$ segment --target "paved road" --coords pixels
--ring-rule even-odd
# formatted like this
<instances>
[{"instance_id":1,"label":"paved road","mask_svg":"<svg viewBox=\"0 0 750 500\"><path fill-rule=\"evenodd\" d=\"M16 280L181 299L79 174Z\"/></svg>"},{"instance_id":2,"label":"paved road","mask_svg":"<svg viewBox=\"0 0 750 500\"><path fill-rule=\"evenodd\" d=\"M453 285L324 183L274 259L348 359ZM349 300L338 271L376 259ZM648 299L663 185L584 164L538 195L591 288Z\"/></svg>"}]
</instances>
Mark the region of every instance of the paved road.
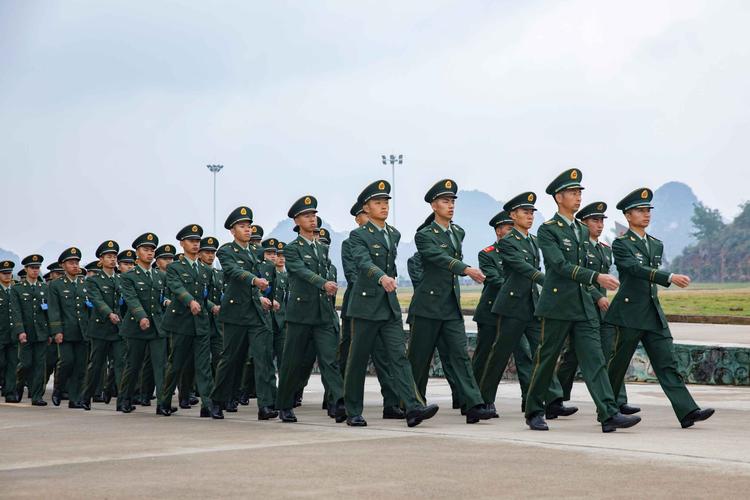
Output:
<instances>
[{"instance_id":1,"label":"paved road","mask_svg":"<svg viewBox=\"0 0 750 500\"><path fill-rule=\"evenodd\" d=\"M172 498L323 497L350 496L374 498L413 497L592 497L741 497L750 492L750 438L746 429L750 416L750 388L690 386L700 404L719 409L713 419L686 430L680 428L658 385L628 385L631 401L642 406L644 421L632 429L604 435L595 421L593 407L583 384L576 384L572 399L582 410L572 418L550 421L551 431L542 433L527 430L521 417L518 385L514 383L501 383L498 404L502 417L485 424L466 425L456 410L450 410L450 392L444 379L431 379L428 396L442 408L435 418L412 430L401 421L382 421L377 379L368 378L365 416L371 426L357 430L333 423L319 408L323 388L317 375L312 377L297 424L256 421L254 403L220 422L197 418L197 410L183 410L169 418L155 416L152 408L140 408L130 415L117 414L113 405L96 404L91 412L58 408L0 404L0 481L2 498L118 498L149 497Z\"/></svg>"}]
</instances>

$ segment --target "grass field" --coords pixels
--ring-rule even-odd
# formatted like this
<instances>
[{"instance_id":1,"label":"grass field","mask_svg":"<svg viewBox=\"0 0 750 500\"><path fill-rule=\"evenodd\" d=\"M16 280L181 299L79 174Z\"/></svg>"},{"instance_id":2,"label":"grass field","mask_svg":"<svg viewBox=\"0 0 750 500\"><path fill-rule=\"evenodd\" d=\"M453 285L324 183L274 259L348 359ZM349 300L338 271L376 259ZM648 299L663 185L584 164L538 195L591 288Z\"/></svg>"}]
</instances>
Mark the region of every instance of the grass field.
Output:
<instances>
[{"instance_id":1,"label":"grass field","mask_svg":"<svg viewBox=\"0 0 750 500\"><path fill-rule=\"evenodd\" d=\"M750 317L750 283L696 283L685 289L680 289L673 287L666 289L660 287L659 297L666 314L699 315L714 315ZM475 285L467 285L462 287L462 307L469 309L476 307L480 297L482 287ZM398 291L399 300L403 307L407 307L411 299L413 291L412 287L400 287ZM339 306L343 297L343 289L338 296Z\"/></svg>"}]
</instances>

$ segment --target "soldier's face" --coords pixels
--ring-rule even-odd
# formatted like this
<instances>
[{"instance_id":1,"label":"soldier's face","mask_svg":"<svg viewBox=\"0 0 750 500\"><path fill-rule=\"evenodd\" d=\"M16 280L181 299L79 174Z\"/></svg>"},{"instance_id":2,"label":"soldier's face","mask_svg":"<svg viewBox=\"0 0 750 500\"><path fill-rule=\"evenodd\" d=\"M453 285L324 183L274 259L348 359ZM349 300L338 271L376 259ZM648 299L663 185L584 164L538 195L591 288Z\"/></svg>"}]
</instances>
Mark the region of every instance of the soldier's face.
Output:
<instances>
[{"instance_id":1,"label":"soldier's face","mask_svg":"<svg viewBox=\"0 0 750 500\"><path fill-rule=\"evenodd\" d=\"M366 213L362 212L355 217L355 223L359 226L361 226L367 223L368 219L368 217Z\"/></svg>"},{"instance_id":2,"label":"soldier's face","mask_svg":"<svg viewBox=\"0 0 750 500\"><path fill-rule=\"evenodd\" d=\"M198 253L200 246L200 239L187 239L179 242L184 251L184 253L190 256L194 256Z\"/></svg>"},{"instance_id":3,"label":"soldier's face","mask_svg":"<svg viewBox=\"0 0 750 500\"><path fill-rule=\"evenodd\" d=\"M62 263L62 267L68 276L77 276L80 272L80 267L78 259L69 259Z\"/></svg>"},{"instance_id":4,"label":"soldier's face","mask_svg":"<svg viewBox=\"0 0 750 500\"><path fill-rule=\"evenodd\" d=\"M212 266L216 257L216 253L215 251L207 250L203 250L199 252L199 257L201 261L209 266Z\"/></svg>"},{"instance_id":5,"label":"soldier's face","mask_svg":"<svg viewBox=\"0 0 750 500\"><path fill-rule=\"evenodd\" d=\"M514 225L526 231L528 231L533 226L535 210L528 208L519 208L510 212L510 215L514 222Z\"/></svg>"},{"instance_id":6,"label":"soldier's face","mask_svg":"<svg viewBox=\"0 0 750 500\"><path fill-rule=\"evenodd\" d=\"M513 226L510 224L501 224L495 227L496 236L498 240L502 239L512 228Z\"/></svg>"},{"instance_id":7,"label":"soldier's face","mask_svg":"<svg viewBox=\"0 0 750 500\"><path fill-rule=\"evenodd\" d=\"M452 220L454 215L455 205L456 202L454 197L444 196L438 198L431 202L431 206L436 216L445 219Z\"/></svg>"},{"instance_id":8,"label":"soldier's face","mask_svg":"<svg viewBox=\"0 0 750 500\"><path fill-rule=\"evenodd\" d=\"M637 227L645 229L650 225L651 213L651 207L639 207L628 210L625 214L625 216L630 226Z\"/></svg>"},{"instance_id":9,"label":"soldier's face","mask_svg":"<svg viewBox=\"0 0 750 500\"><path fill-rule=\"evenodd\" d=\"M580 207L582 199L582 190L579 188L574 188L570 189L566 189L554 195L559 206L567 211L576 212Z\"/></svg>"},{"instance_id":10,"label":"soldier's face","mask_svg":"<svg viewBox=\"0 0 750 500\"><path fill-rule=\"evenodd\" d=\"M163 271L166 271L167 266L174 261L174 257L161 257L155 260L158 268Z\"/></svg>"},{"instance_id":11,"label":"soldier's face","mask_svg":"<svg viewBox=\"0 0 750 500\"><path fill-rule=\"evenodd\" d=\"M12 271L6 271L8 272L2 271L4 272L0 272L0 283L2 283L6 288L12 281Z\"/></svg>"},{"instance_id":12,"label":"soldier's face","mask_svg":"<svg viewBox=\"0 0 750 500\"><path fill-rule=\"evenodd\" d=\"M381 222L386 220L389 214L389 199L385 198L376 198L368 201L363 207L368 218Z\"/></svg>"},{"instance_id":13,"label":"soldier's face","mask_svg":"<svg viewBox=\"0 0 750 500\"><path fill-rule=\"evenodd\" d=\"M141 245L136 250L136 255L138 259L142 262L149 264L153 261L154 257L155 250L152 246Z\"/></svg>"},{"instance_id":14,"label":"soldier's face","mask_svg":"<svg viewBox=\"0 0 750 500\"><path fill-rule=\"evenodd\" d=\"M265 251L264 254L264 260L275 263L277 258L277 256L276 252L272 251Z\"/></svg>"},{"instance_id":15,"label":"soldier's face","mask_svg":"<svg viewBox=\"0 0 750 500\"><path fill-rule=\"evenodd\" d=\"M244 222L239 222L233 225L230 231L236 241L246 244L250 241L251 233L251 224L246 221L242 221Z\"/></svg>"},{"instance_id":16,"label":"soldier's face","mask_svg":"<svg viewBox=\"0 0 750 500\"><path fill-rule=\"evenodd\" d=\"M116 254L112 253L101 255L100 260L100 264L103 269L112 270L116 267Z\"/></svg>"},{"instance_id":17,"label":"soldier's face","mask_svg":"<svg viewBox=\"0 0 750 500\"><path fill-rule=\"evenodd\" d=\"M285 256L282 254L277 254L276 263L276 267L279 268L283 268L285 265Z\"/></svg>"},{"instance_id":18,"label":"soldier's face","mask_svg":"<svg viewBox=\"0 0 750 500\"><path fill-rule=\"evenodd\" d=\"M40 267L38 266L26 266L25 269L27 272L27 277L32 280L34 280L38 279L40 272Z\"/></svg>"},{"instance_id":19,"label":"soldier's face","mask_svg":"<svg viewBox=\"0 0 750 500\"><path fill-rule=\"evenodd\" d=\"M317 225L317 213L313 211L297 215L294 219L295 224L297 224L302 232L309 233L313 232Z\"/></svg>"},{"instance_id":20,"label":"soldier's face","mask_svg":"<svg viewBox=\"0 0 750 500\"><path fill-rule=\"evenodd\" d=\"M49 280L52 281L58 278L62 275L62 272L58 271L51 271L49 276Z\"/></svg>"},{"instance_id":21,"label":"soldier's face","mask_svg":"<svg viewBox=\"0 0 750 500\"><path fill-rule=\"evenodd\" d=\"M118 262L118 267L121 273L124 273L129 271L133 269L134 265L134 263L126 262L120 262L119 264Z\"/></svg>"},{"instance_id":22,"label":"soldier's face","mask_svg":"<svg viewBox=\"0 0 750 500\"><path fill-rule=\"evenodd\" d=\"M584 224L588 227L591 238L595 239L599 238L603 231L604 225L604 217L590 217L583 220Z\"/></svg>"}]
</instances>

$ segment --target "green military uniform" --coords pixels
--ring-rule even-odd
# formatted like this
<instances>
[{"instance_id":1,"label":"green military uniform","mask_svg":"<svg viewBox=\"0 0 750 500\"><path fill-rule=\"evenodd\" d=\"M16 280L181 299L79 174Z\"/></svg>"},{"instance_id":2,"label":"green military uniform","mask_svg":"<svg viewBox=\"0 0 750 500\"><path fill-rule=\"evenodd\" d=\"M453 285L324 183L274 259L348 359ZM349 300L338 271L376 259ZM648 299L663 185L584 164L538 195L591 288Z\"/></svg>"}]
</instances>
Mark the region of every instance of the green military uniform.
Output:
<instances>
[{"instance_id":1,"label":"green military uniform","mask_svg":"<svg viewBox=\"0 0 750 500\"><path fill-rule=\"evenodd\" d=\"M211 362L212 371L215 376L221 353L223 341L217 315L210 314L210 340ZM222 271L206 264L211 275L211 283L209 300L215 304L220 305L224 290L224 280ZM218 251L219 241L214 237L205 237L201 240L200 251Z\"/></svg>"},{"instance_id":2,"label":"green military uniform","mask_svg":"<svg viewBox=\"0 0 750 500\"><path fill-rule=\"evenodd\" d=\"M657 378L683 427L691 427L695 421L708 419L715 411L711 408L701 410L693 399L677 369L671 332L659 301L657 285L670 286L673 275L658 268L662 265L663 242L647 234L642 237L631 229L613 242L614 259L620 276L621 285L605 317L607 322L616 326L616 337L614 349L609 365L609 373L613 389L618 390L622 386L628 366L639 341L643 344ZM632 192L617 204L617 208L625 213L633 208L644 207L650 208L654 193L646 187Z\"/></svg>"},{"instance_id":3,"label":"green military uniform","mask_svg":"<svg viewBox=\"0 0 750 500\"><path fill-rule=\"evenodd\" d=\"M26 333L27 339L25 343L20 343L16 393L20 401L22 397L24 384L28 385L32 404L38 406L43 406L47 404L43 399L45 388L45 366L46 348L50 341L48 318L47 314L48 306L48 285L38 279L33 283L26 278L16 285L11 287L11 309L14 320L14 324L11 330L13 336L17 337L22 333ZM40 266L43 260L42 256L35 254L23 258L22 263L23 267Z\"/></svg>"},{"instance_id":4,"label":"green military uniform","mask_svg":"<svg viewBox=\"0 0 750 500\"><path fill-rule=\"evenodd\" d=\"M503 267L503 261L498 239L494 243L480 251L478 255L479 267L486 277L478 305L476 307L473 319L477 324L477 344L472 359L472 366L476 380L481 384L482 375L497 335L497 327L498 315L491 311L505 279ZM531 372L531 353L527 339L524 335L513 352L514 360L522 394L522 412L525 407L525 403ZM490 219L489 225L494 228L500 225L512 225L513 221L505 209Z\"/></svg>"},{"instance_id":5,"label":"green military uniform","mask_svg":"<svg viewBox=\"0 0 750 500\"><path fill-rule=\"evenodd\" d=\"M542 318L542 328L539 348L536 353L526 409L527 423L535 430L546 430L546 425L540 417L544 414L546 397L555 372L557 361L565 341L569 336L578 355L583 376L596 407L599 421L604 425L609 419L620 415L606 371L606 366L600 340L598 313L589 290L599 273L586 268L585 261L588 252L589 238L588 228L579 222L565 220L559 213L542 225L538 232L538 243L544 258L546 272L543 288L536 309L536 315ZM546 192L551 195L569 189L581 188L582 173L577 169L570 169L559 176L548 186ZM627 417L627 422L632 425L641 420L637 417Z\"/></svg>"},{"instance_id":6,"label":"green military uniform","mask_svg":"<svg viewBox=\"0 0 750 500\"><path fill-rule=\"evenodd\" d=\"M53 374L55 374L59 356L57 344L53 342L49 342L46 348L45 361L45 380L44 382L45 388ZM49 284L63 276L64 272L59 262L55 261L47 266L48 272L44 277L44 281Z\"/></svg>"},{"instance_id":7,"label":"green military uniform","mask_svg":"<svg viewBox=\"0 0 750 500\"><path fill-rule=\"evenodd\" d=\"M351 299L351 295L358 273L357 264L353 255L350 238L346 238L342 243L341 254L343 270L347 285L344 295L341 310L341 333L338 357L343 376L345 374L351 339L352 318L348 314L348 309ZM400 410L400 400L392 385L390 373L388 366L388 353L381 336L377 335L374 339L371 357L378 379L383 400L384 418L399 418L404 415ZM361 209L361 203L357 202L351 210L351 214L356 217ZM401 341L404 346L403 325L400 325Z\"/></svg>"},{"instance_id":8,"label":"green military uniform","mask_svg":"<svg viewBox=\"0 0 750 500\"><path fill-rule=\"evenodd\" d=\"M217 253L223 272L225 287L219 316L223 337L223 345L220 360L217 367L212 398L215 405L219 404L223 406L235 399L236 390L249 349L252 354L255 364L254 372L258 396L259 418L270 418L275 399L276 379L273 365L272 342L273 338L270 323L270 316L261 305L259 289L253 285L259 271L257 257L251 246L244 247L234 241L221 246ZM252 211L247 207L242 206L231 212L225 223L225 228L230 229L236 224L242 222L252 222Z\"/></svg>"},{"instance_id":9,"label":"green military uniform","mask_svg":"<svg viewBox=\"0 0 750 500\"><path fill-rule=\"evenodd\" d=\"M119 386L121 382L124 369L125 349L125 341L119 337L119 325L122 320L122 313L120 303L122 297L120 279L114 272L110 277L104 270L100 270L95 274L88 277L86 283L89 298L93 306L89 320L87 334L90 344L90 354L81 396L81 401L84 409L90 409L90 401L105 377L106 372L107 358L111 358L115 384ZM104 255L111 253L118 254L119 246L116 241L108 240L99 245L96 251L96 256L100 258ZM115 322L109 315L116 315ZM105 383L104 390L109 391Z\"/></svg>"},{"instance_id":10,"label":"green military uniform","mask_svg":"<svg viewBox=\"0 0 750 500\"><path fill-rule=\"evenodd\" d=\"M367 424L362 416L365 379L369 357L375 353L376 340L380 340L384 356L378 373L388 384L406 409L408 425L413 426L434 415L439 410L435 404L426 409L417 389L409 363L404 352L404 337L401 308L395 291L386 292L382 285L383 278L397 278L396 256L401 235L394 227L386 224L381 228L371 221L352 231L348 239L356 274L347 314L351 319L351 341L344 384L348 425L363 426ZM390 184L380 179L365 188L357 199L362 207L372 199L383 198L390 199Z\"/></svg>"},{"instance_id":11,"label":"green military uniform","mask_svg":"<svg viewBox=\"0 0 750 500\"><path fill-rule=\"evenodd\" d=\"M210 273L206 266L197 260L192 260L185 254L183 258L168 265L166 276L167 291L173 299L166 310L162 323L163 330L170 336L171 344L164 385L160 393L159 404L160 414L167 416L171 414L171 401L173 393L189 360L195 371L195 378L201 398L201 416L210 416L212 406L210 396L213 389L213 381L211 369L210 332L210 316L215 305L210 299L213 285ZM180 241L201 239L204 230L198 225L187 225L175 237ZM195 315L191 310L191 305L194 301L200 305L200 311Z\"/></svg>"},{"instance_id":12,"label":"green military uniform","mask_svg":"<svg viewBox=\"0 0 750 500\"><path fill-rule=\"evenodd\" d=\"M53 405L59 406L63 391L68 391L70 408L80 408L81 392L88 356L88 344L86 333L89 316L89 300L84 278L80 275L72 277L67 274L49 284L49 306L48 313L51 338L62 333L62 341L57 344L58 352L58 361L52 397ZM58 260L61 264L72 259L80 261L81 253L78 248L70 247L61 254Z\"/></svg>"},{"instance_id":13,"label":"green military uniform","mask_svg":"<svg viewBox=\"0 0 750 500\"><path fill-rule=\"evenodd\" d=\"M303 385L308 375L305 360L311 343L314 347L323 381L330 396L329 407L333 407L337 423L346 419L343 401L343 382L336 357L338 338L334 325L336 313L324 287L328 281L328 250L326 246L299 237L285 246L285 253L289 282L289 296L286 314L287 337L281 367L276 407L282 411L280 416L283 421L296 421L293 411L296 393ZM317 209L317 199L306 195L293 204L288 213L290 219Z\"/></svg>"},{"instance_id":14,"label":"green military uniform","mask_svg":"<svg viewBox=\"0 0 750 500\"><path fill-rule=\"evenodd\" d=\"M534 313L539 297L539 285L544 284L544 275L541 271L539 250L536 238L530 234L525 234L515 227L497 243L498 250L503 262L504 281L495 296L491 311L496 317L494 341L479 380L484 400L487 404L494 405L498 386L511 355L518 352L522 347L521 340L526 339L531 352L535 352L539 344L541 325ZM536 194L532 192L524 192L510 199L504 206L504 210L509 213L518 209L535 209ZM557 377L553 377L546 398L548 403L560 400L563 395ZM522 410L528 397L528 384L530 384L530 372L528 382L524 380L526 374L519 371L522 391Z\"/></svg>"},{"instance_id":15,"label":"green military uniform","mask_svg":"<svg viewBox=\"0 0 750 500\"><path fill-rule=\"evenodd\" d=\"M481 419L491 418L492 414L484 406L471 366L467 351L467 341L464 322L460 304L460 287L458 278L470 266L463 262L462 245L465 231L459 226L450 222L446 229L434 221L430 225L418 231L415 236L415 242L422 259L423 273L422 281L414 293L411 310L413 316L408 354L416 384L421 397L425 398L431 360L436 347L442 344L443 362L448 361L461 403L466 413L467 423L474 423ZM435 184L423 198L428 204L441 197L456 197L457 184L449 179L444 179Z\"/></svg>"},{"instance_id":16,"label":"green military uniform","mask_svg":"<svg viewBox=\"0 0 750 500\"><path fill-rule=\"evenodd\" d=\"M273 349L276 366L280 367L283 356L283 349L285 341L286 310L289 290L288 275L285 268L281 271L277 266L274 273L273 292L273 298L279 305L279 310L273 310L271 314L274 337ZM277 254L283 254L285 245L284 242L276 241Z\"/></svg>"},{"instance_id":17,"label":"green military uniform","mask_svg":"<svg viewBox=\"0 0 750 500\"><path fill-rule=\"evenodd\" d=\"M578 361L573 345L569 342L564 351L557 372L563 391L564 400L569 400L572 387L578 367ZM587 268L600 273L609 274L613 262L612 249L603 242L597 242L589 241L586 263ZM613 348L615 333L614 325L604 322L604 312L598 308L600 327L601 343L605 360L609 361ZM590 217L599 217L606 218L605 213L608 206L603 202L594 202L581 209L576 215L577 219L583 221ZM602 298L607 296L607 290L595 282L590 290L595 304ZM623 406L628 402L624 383L616 395L616 403L623 413Z\"/></svg>"},{"instance_id":18,"label":"green military uniform","mask_svg":"<svg viewBox=\"0 0 750 500\"><path fill-rule=\"evenodd\" d=\"M6 289L4 285L0 284L0 377L2 384L2 393L7 403L14 403L18 401L16 394L16 373L18 362L18 341L17 336L13 335L14 318L12 313L11 304L11 284ZM13 262L9 260L0 261L0 273L12 274L14 266Z\"/></svg>"},{"instance_id":19,"label":"green military uniform","mask_svg":"<svg viewBox=\"0 0 750 500\"><path fill-rule=\"evenodd\" d=\"M161 326L163 295L166 284L163 277L159 271L141 267L141 263L136 263L136 267L121 275L121 291L128 308L120 329L120 335L127 341L126 362L118 397L122 399L121 407L123 412L128 413L133 410L131 402L144 362L146 350L150 352L151 364L156 390L160 391L163 387L164 369L166 362L166 335ZM133 247L137 249L141 245L156 248L159 239L152 233L144 233L133 242ZM149 327L143 330L139 324L144 319L148 319Z\"/></svg>"},{"instance_id":20,"label":"green military uniform","mask_svg":"<svg viewBox=\"0 0 750 500\"><path fill-rule=\"evenodd\" d=\"M459 393L456 385L454 372L450 364L450 360L445 352L446 346L440 342L436 348L437 356L440 361L445 378L448 383L451 390L452 398L452 409L458 409L462 406ZM421 256L417 250L407 261L407 269L413 289L415 293L423 277L423 269ZM414 301L414 293L407 309L407 315L406 322L409 327L411 336L413 322L412 305ZM417 229L417 232L432 224L435 215L431 213Z\"/></svg>"}]
</instances>

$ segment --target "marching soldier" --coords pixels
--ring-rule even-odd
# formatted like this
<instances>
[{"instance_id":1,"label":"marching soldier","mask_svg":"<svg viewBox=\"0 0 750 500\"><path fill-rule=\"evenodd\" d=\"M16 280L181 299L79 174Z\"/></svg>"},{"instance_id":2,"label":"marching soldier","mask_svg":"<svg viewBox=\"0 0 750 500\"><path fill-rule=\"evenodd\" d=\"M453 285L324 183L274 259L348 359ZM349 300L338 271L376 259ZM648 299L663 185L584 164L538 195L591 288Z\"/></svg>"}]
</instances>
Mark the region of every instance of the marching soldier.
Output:
<instances>
[{"instance_id":1,"label":"marching soldier","mask_svg":"<svg viewBox=\"0 0 750 500\"><path fill-rule=\"evenodd\" d=\"M15 264L9 260L2 260L0 264L0 377L2 377L2 394L5 398L5 403L18 403L16 392L16 373L18 362L18 338L13 334L14 320L11 308L11 297L12 275Z\"/></svg>"},{"instance_id":2,"label":"marching soldier","mask_svg":"<svg viewBox=\"0 0 750 500\"><path fill-rule=\"evenodd\" d=\"M14 319L12 334L17 338L20 345L16 394L18 401L22 399L24 383L28 386L33 406L46 406L47 402L43 398L45 390L45 358L47 345L51 343L47 313L48 307L48 285L39 281L40 266L44 258L36 253L23 258L22 263L26 274L22 281L11 288L11 313Z\"/></svg>"},{"instance_id":3,"label":"marching soldier","mask_svg":"<svg viewBox=\"0 0 750 500\"><path fill-rule=\"evenodd\" d=\"M611 248L599 239L604 227L604 221L607 204L603 202L594 202L577 211L576 218L586 225L589 230L589 244L587 256L587 267L593 271L608 274L613 261ZM612 353L615 334L614 326L604 322L604 316L609 306L606 289L595 283L590 290L599 314L601 343L605 360L609 361ZM570 341L563 352L562 359L558 367L558 378L562 386L565 401L569 400L578 365L578 361L573 347ZM625 386L624 383L616 394L616 401L621 413L628 415L638 413L641 409L627 404L627 396Z\"/></svg>"},{"instance_id":4,"label":"marching soldier","mask_svg":"<svg viewBox=\"0 0 750 500\"><path fill-rule=\"evenodd\" d=\"M472 371L467 351L465 326L460 304L460 288L458 276L468 276L478 283L482 283L486 277L480 270L462 262L462 241L464 237L464 230L452 222L457 190L457 184L449 178L438 182L428 190L424 198L431 206L434 213L434 219L431 224L416 233L415 242L422 259L423 273L422 281L414 294L412 305L412 332L408 353L417 387L424 401L431 360L437 344L444 344L446 357L454 373L454 382L458 388L459 398L469 424L492 418L493 412L485 406Z\"/></svg>"},{"instance_id":5,"label":"marching soldier","mask_svg":"<svg viewBox=\"0 0 750 500\"><path fill-rule=\"evenodd\" d=\"M224 289L223 272L215 268L213 264L216 258L216 253L220 242L214 237L209 236L201 239L199 252L198 256L200 261L207 267L211 274L210 301L220 307ZM222 348L222 338L220 326L216 315L209 315L211 327L210 330L210 344L212 373L215 375L219 361Z\"/></svg>"},{"instance_id":6,"label":"marching soldier","mask_svg":"<svg viewBox=\"0 0 750 500\"><path fill-rule=\"evenodd\" d=\"M668 273L659 269L662 263L663 243L645 232L650 223L653 193L649 188L641 188L630 193L617 204L617 209L623 212L628 222L629 230L613 242L613 255L622 283L604 319L616 327L614 352L609 364L609 375L615 392L623 385L624 377L638 343L642 343L661 386L670 401L682 428L692 427L697 422L710 418L715 413L713 408L700 409L688 391L682 378L678 371L673 349L673 341L666 318L659 302L657 285L668 287L672 284L685 289L692 281L685 275Z\"/></svg>"},{"instance_id":7,"label":"marching soldier","mask_svg":"<svg viewBox=\"0 0 750 500\"><path fill-rule=\"evenodd\" d=\"M496 315L495 338L480 378L480 385L484 401L496 412L494 405L498 386L512 353L518 353L522 337L527 340L531 352L535 352L539 344L541 332L541 323L534 313L539 295L538 286L544 283L544 275L540 269L540 259L538 243L535 237L529 233L534 221L536 194L532 192L526 192L518 195L507 202L503 207L513 221L513 227L498 243L499 251L503 259L505 279L502 286L495 296L492 312ZM546 395L548 419L571 415L578 410L574 407L563 407L562 402L562 391L556 378L553 378ZM522 393L522 408L528 396L528 386L521 383ZM523 379L519 370L519 380Z\"/></svg>"},{"instance_id":8,"label":"marching soldier","mask_svg":"<svg viewBox=\"0 0 750 500\"><path fill-rule=\"evenodd\" d=\"M252 210L242 205L230 213L223 226L233 234L233 241L222 245L217 253L222 269L226 288L222 300L218 319L222 325L223 345L211 396L214 405L221 409L234 398L237 384L247 357L249 349L254 359L258 402L258 420L274 419L278 414L274 409L276 385L272 346L273 340L268 310L273 306L271 300L260 296L260 291L266 290L270 284L263 278L259 277L258 263L256 251L250 244L252 217ZM219 410L216 417L224 414Z\"/></svg>"},{"instance_id":9,"label":"marching soldier","mask_svg":"<svg viewBox=\"0 0 750 500\"><path fill-rule=\"evenodd\" d=\"M62 267L59 262L55 261L47 266L48 273L44 276L48 276L45 279L46 282L50 282L58 278L63 276L64 272Z\"/></svg>"},{"instance_id":10,"label":"marching soldier","mask_svg":"<svg viewBox=\"0 0 750 500\"><path fill-rule=\"evenodd\" d=\"M337 284L327 278L328 247L314 241L313 231L316 227L317 200L311 196L304 196L295 202L287 213L299 228L299 236L285 247L285 253L290 289L287 311L287 334L284 356L282 361L276 407L280 410L279 417L283 422L297 422L294 412L295 393L302 387L307 376L305 362L310 343L314 346L323 381L329 394L328 408L338 424L346 420L346 412L343 401L343 382L336 358L338 339L333 324L336 313L330 300L337 290Z\"/></svg>"},{"instance_id":11,"label":"marching soldier","mask_svg":"<svg viewBox=\"0 0 750 500\"><path fill-rule=\"evenodd\" d=\"M58 351L57 344L52 341L46 346L45 361L45 376L44 385L47 386L51 377L56 373L56 369L58 362ZM48 271L43 278L44 282L48 284L60 278L64 275L64 271L61 265L57 260L47 266Z\"/></svg>"},{"instance_id":12,"label":"marching soldier","mask_svg":"<svg viewBox=\"0 0 750 500\"><path fill-rule=\"evenodd\" d=\"M343 270L347 285L344 295L341 310L341 337L338 357L343 377L345 373L351 338L352 319L348 315L348 309L354 284L358 274L356 262L353 257L350 238L346 238L341 244L341 254ZM400 399L392 387L389 374L388 361L388 355L381 336L375 336L371 358L373 362L383 398L383 419L405 419L405 414L400 407ZM361 203L357 201L350 211L358 228L367 224L368 218ZM403 326L401 332L403 342Z\"/></svg>"},{"instance_id":13,"label":"marching soldier","mask_svg":"<svg viewBox=\"0 0 750 500\"><path fill-rule=\"evenodd\" d=\"M81 273L86 277L94 276L99 273L100 268L100 264L98 260L87 263L82 270L81 268Z\"/></svg>"},{"instance_id":14,"label":"marching soldier","mask_svg":"<svg viewBox=\"0 0 750 500\"><path fill-rule=\"evenodd\" d=\"M275 279L273 285L273 298L280 306L272 312L272 322L274 338L273 345L274 358L277 369L280 367L283 357L283 348L285 341L286 312L287 300L289 291L288 276L285 265L285 259L284 250L286 245L282 242L276 241L277 257L275 263Z\"/></svg>"},{"instance_id":15,"label":"marching soldier","mask_svg":"<svg viewBox=\"0 0 750 500\"><path fill-rule=\"evenodd\" d=\"M58 260L64 269L64 276L49 284L49 307L48 312L50 333L58 349L58 361L52 397L52 403L56 406L60 405L63 391L67 391L69 395L68 408L81 409L81 390L86 368L88 352L88 344L86 334L89 316L89 300L84 279L79 273L81 253L77 247L71 247L62 252Z\"/></svg>"},{"instance_id":16,"label":"marching soldier","mask_svg":"<svg viewBox=\"0 0 750 500\"><path fill-rule=\"evenodd\" d=\"M166 364L166 338L161 326L163 295L165 285L164 280L159 272L150 268L158 242L158 237L152 233L145 233L134 240L133 245L137 259L135 267L121 276L121 289L127 308L119 334L126 339L127 344L125 368L118 397L122 398L121 408L123 413L133 412L132 399L143 366L146 349L150 350L155 387L159 392L163 387L164 368Z\"/></svg>"},{"instance_id":17,"label":"marching soldier","mask_svg":"<svg viewBox=\"0 0 750 500\"><path fill-rule=\"evenodd\" d=\"M542 318L542 330L540 343L536 352L526 409L526 423L533 430L549 430L544 418L546 395L550 386L561 350L568 336L578 356L583 376L596 407L603 432L612 432L619 428L629 428L641 421L640 417L623 415L619 411L606 370L606 364L601 346L598 314L589 289L595 282L609 290L617 289L619 282L613 276L586 268L585 263L589 242L588 227L575 220L574 214L580 208L582 189L582 173L577 169L571 169L562 173L548 185L546 192L554 197L558 210L554 217L544 223L538 232L538 245L544 257L546 272L543 288L536 309L536 315Z\"/></svg>"},{"instance_id":18,"label":"marching soldier","mask_svg":"<svg viewBox=\"0 0 750 500\"><path fill-rule=\"evenodd\" d=\"M89 320L87 333L90 343L90 354L82 391L80 403L85 410L90 410L91 399L104 379L107 358L110 357L113 364L114 380L117 386L121 384L125 354L125 345L118 333L121 321L120 308L121 293L119 280L115 274L116 262L119 246L116 241L108 240L99 245L95 253L99 260L99 272L86 278L86 285L93 308ZM111 397L110 387L105 387L106 396L102 401L108 404ZM120 401L118 401L118 411L122 410Z\"/></svg>"},{"instance_id":19,"label":"marching soldier","mask_svg":"<svg viewBox=\"0 0 750 500\"><path fill-rule=\"evenodd\" d=\"M480 269L486 276L479 302L475 310L474 320L477 324L477 343L472 360L474 375L480 386L486 363L496 339L498 315L491 311L505 279L502 254L500 248L500 241L510 232L514 225L514 221L507 210L503 210L490 220L489 224L495 231L495 242L478 253L478 260ZM531 370L531 355L528 342L523 336L513 354L519 382L522 394L522 411L525 411L525 403ZM494 401L487 406L496 412Z\"/></svg>"},{"instance_id":20,"label":"marching soldier","mask_svg":"<svg viewBox=\"0 0 750 500\"><path fill-rule=\"evenodd\" d=\"M154 256L155 256L155 265L162 273L166 273L168 265L172 263L175 259L175 247L169 244L165 244L156 248Z\"/></svg>"},{"instance_id":21,"label":"marching soldier","mask_svg":"<svg viewBox=\"0 0 750 500\"><path fill-rule=\"evenodd\" d=\"M165 416L171 416L171 398L188 360L193 359L191 364L195 372L195 377L202 401L200 417L222 418L219 407L214 409L210 399L213 383L211 369L210 330L211 326L209 316L219 314L219 307L210 300L212 292L212 277L204 265L197 260L203 229L198 225L188 225L179 232L176 237L184 251L182 259L168 265L166 278L167 288L172 299L165 313L162 323L163 330L170 335L171 345L164 386L160 393L158 413Z\"/></svg>"},{"instance_id":22,"label":"marching soldier","mask_svg":"<svg viewBox=\"0 0 750 500\"><path fill-rule=\"evenodd\" d=\"M123 251L118 254L117 259L118 266L116 271L120 274L126 273L135 267L135 255L136 255L134 250L129 249Z\"/></svg>"},{"instance_id":23,"label":"marching soldier","mask_svg":"<svg viewBox=\"0 0 750 500\"><path fill-rule=\"evenodd\" d=\"M347 424L351 426L366 426L367 422L362 415L365 377L369 358L374 352L376 341L380 340L389 362L383 375L406 408L407 426L413 427L434 416L438 410L438 405L425 405L417 390L409 362L404 354L404 336L401 310L396 293L397 283L396 259L400 233L386 222L389 212L390 184L382 179L367 186L358 197L358 202L366 213L368 220L365 224L352 231L348 239L356 276L353 280L354 287L350 296L348 314L351 319L351 330L357 334L352 336L345 377L345 399L347 414Z\"/></svg>"}]
</instances>

